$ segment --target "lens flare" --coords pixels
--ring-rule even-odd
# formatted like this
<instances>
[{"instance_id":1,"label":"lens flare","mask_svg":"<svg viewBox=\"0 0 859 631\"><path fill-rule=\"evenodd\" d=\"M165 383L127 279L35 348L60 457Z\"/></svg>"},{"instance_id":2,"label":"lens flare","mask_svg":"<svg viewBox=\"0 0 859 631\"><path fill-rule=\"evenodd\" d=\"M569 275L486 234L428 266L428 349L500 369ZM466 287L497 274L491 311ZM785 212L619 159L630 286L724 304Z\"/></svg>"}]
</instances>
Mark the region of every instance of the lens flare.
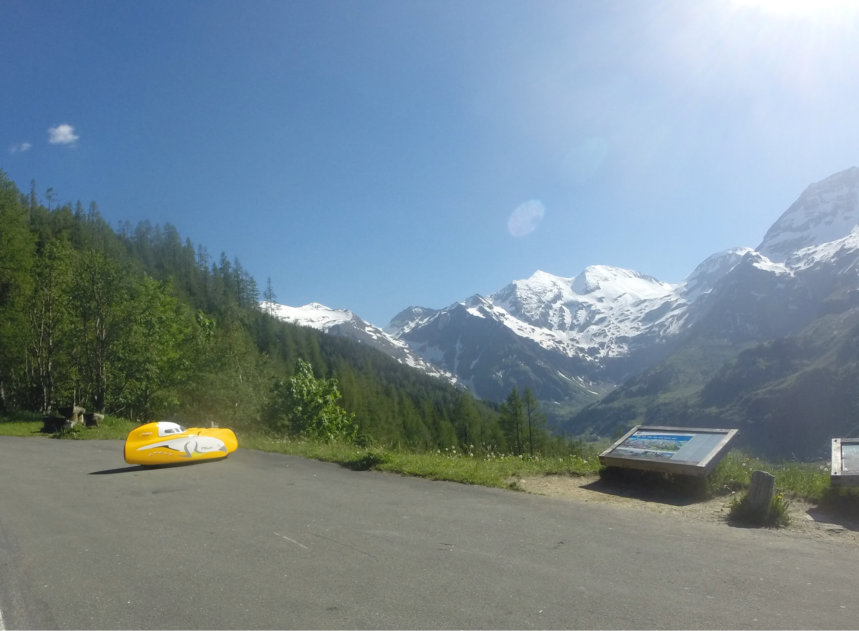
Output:
<instances>
[{"instance_id":1,"label":"lens flare","mask_svg":"<svg viewBox=\"0 0 859 631\"><path fill-rule=\"evenodd\" d=\"M545 209L543 203L538 200L530 200L521 204L513 211L508 220L508 230L512 237L520 238L528 235L535 231L544 217L545 213Z\"/></svg>"}]
</instances>

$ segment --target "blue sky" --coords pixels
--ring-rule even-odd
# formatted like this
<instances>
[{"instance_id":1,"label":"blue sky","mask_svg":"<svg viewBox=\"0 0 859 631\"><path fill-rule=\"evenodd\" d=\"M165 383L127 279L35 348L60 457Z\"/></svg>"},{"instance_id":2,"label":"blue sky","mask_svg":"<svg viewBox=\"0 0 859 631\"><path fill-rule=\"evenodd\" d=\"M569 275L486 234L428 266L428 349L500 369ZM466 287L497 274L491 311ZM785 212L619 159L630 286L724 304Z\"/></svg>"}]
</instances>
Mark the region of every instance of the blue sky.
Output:
<instances>
[{"instance_id":1,"label":"blue sky","mask_svg":"<svg viewBox=\"0 0 859 631\"><path fill-rule=\"evenodd\" d=\"M263 289L269 278L279 303L297 306L313 301L350 310L381 327L406 306L443 307L476 293L488 294L539 269L570 277L592 264L615 265L678 283L706 256L733 246L757 246L767 229L808 184L859 163L859 10L854 0L565 0L529 0L83 1L4 0L0 5L0 168L27 192L33 179L42 198L51 186L60 202L96 203L107 222L171 224L216 259L223 253L240 261Z\"/></svg>"}]
</instances>

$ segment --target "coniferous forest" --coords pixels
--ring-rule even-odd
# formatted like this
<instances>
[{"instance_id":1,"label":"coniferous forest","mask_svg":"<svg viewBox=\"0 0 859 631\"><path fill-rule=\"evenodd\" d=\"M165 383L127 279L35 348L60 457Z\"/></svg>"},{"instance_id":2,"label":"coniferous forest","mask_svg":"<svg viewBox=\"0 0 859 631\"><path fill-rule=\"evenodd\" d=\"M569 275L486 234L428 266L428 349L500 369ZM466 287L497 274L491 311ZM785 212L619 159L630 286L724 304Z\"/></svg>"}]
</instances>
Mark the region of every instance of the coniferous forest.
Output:
<instances>
[{"instance_id":1,"label":"coniferous forest","mask_svg":"<svg viewBox=\"0 0 859 631\"><path fill-rule=\"evenodd\" d=\"M425 375L359 343L279 321L259 308L259 286L236 259L211 257L204 247L182 238L174 226L143 223L112 228L101 216L96 204L57 204L49 193L47 207L37 194L35 182L25 194L0 170L0 412L6 415L26 411L48 414L62 406L78 405L94 411L139 421L171 419L190 425L216 423L239 430L287 433L284 385L302 366L311 368L315 378L333 385L337 402L353 420L359 442L416 450L463 447L521 453L550 450L562 441L547 436L540 411L522 403L515 391L502 406L476 400L470 393Z\"/></svg>"}]
</instances>

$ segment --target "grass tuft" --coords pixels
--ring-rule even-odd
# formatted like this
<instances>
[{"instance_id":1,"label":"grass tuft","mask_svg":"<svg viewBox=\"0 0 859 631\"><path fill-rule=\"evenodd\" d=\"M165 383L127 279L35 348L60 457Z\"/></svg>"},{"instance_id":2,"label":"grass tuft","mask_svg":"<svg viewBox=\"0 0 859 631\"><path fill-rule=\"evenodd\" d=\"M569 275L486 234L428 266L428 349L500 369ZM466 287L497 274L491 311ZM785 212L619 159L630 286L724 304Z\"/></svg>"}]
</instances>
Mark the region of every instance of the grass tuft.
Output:
<instances>
[{"instance_id":1,"label":"grass tuft","mask_svg":"<svg viewBox=\"0 0 859 631\"><path fill-rule=\"evenodd\" d=\"M787 526L790 522L789 508L790 504L789 500L785 498L784 493L775 493L768 511L763 511L752 506L748 499L748 495L735 499L731 506L728 517L728 522L739 526L760 527L769 527L774 528Z\"/></svg>"}]
</instances>

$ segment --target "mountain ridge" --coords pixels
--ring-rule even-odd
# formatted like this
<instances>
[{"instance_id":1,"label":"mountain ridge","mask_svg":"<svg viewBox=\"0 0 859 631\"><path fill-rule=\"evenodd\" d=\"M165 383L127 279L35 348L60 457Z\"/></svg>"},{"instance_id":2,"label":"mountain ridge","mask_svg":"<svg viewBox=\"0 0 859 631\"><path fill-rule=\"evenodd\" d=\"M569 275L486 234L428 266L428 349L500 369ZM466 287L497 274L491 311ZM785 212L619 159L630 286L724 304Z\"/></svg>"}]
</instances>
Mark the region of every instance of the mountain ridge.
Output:
<instances>
[{"instance_id":1,"label":"mountain ridge","mask_svg":"<svg viewBox=\"0 0 859 631\"><path fill-rule=\"evenodd\" d=\"M539 269L526 279L513 281L487 297L476 294L442 309L408 306L378 332L407 348L439 372L450 375L480 398L501 401L512 388L530 387L547 406L555 426L590 432L594 426L569 419L582 409L595 406L606 393L689 348L715 348L720 360L729 361L747 347L798 334L826 314L852 309L859 299L859 170L854 166L808 186L793 204L774 221L757 248L737 247L707 256L681 283L671 284L632 270L606 265L590 265L575 277L557 276ZM719 368L705 361L711 372ZM713 376L703 371L701 380ZM602 431L613 431L604 423Z\"/></svg>"},{"instance_id":2,"label":"mountain ridge","mask_svg":"<svg viewBox=\"0 0 859 631\"><path fill-rule=\"evenodd\" d=\"M316 329L325 333L347 337L376 349L392 357L401 363L456 385L458 379L452 374L440 369L413 352L408 345L389 336L381 329L363 320L347 309L333 309L314 301L300 307L293 307L263 300L260 304L260 309L279 320Z\"/></svg>"}]
</instances>

